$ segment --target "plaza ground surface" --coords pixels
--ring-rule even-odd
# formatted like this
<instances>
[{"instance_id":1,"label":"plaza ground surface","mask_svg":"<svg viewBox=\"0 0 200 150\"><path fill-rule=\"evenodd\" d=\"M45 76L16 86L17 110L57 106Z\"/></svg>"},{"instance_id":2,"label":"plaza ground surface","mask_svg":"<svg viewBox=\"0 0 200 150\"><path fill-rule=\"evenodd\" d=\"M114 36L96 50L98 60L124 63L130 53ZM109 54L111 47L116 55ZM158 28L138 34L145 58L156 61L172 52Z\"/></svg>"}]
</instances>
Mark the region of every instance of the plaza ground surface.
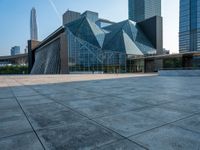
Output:
<instances>
[{"instance_id":1,"label":"plaza ground surface","mask_svg":"<svg viewBox=\"0 0 200 150\"><path fill-rule=\"evenodd\" d=\"M44 149L57 150L88 150L92 149L109 150L142 150L146 149L155 150L200 150L200 77L161 77L152 74L142 75L125 74L123 75L82 75L28 76L0 76L0 150L40 150Z\"/></svg>"}]
</instances>

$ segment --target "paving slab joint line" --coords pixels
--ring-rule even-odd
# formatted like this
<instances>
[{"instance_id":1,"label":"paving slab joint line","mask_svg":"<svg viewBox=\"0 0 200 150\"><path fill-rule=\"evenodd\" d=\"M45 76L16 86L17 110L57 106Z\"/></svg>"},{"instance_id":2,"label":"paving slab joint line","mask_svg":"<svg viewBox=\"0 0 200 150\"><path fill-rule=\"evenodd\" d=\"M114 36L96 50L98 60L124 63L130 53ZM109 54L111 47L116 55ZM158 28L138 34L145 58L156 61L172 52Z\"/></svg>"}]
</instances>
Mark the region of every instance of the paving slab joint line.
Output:
<instances>
[{"instance_id":1,"label":"paving slab joint line","mask_svg":"<svg viewBox=\"0 0 200 150\"><path fill-rule=\"evenodd\" d=\"M126 113L132 112L136 112L150 107L151 108L150 106L143 106L145 107L137 108L134 110L123 111L118 113L105 115L100 116L96 117L92 117L91 119L98 119L106 117L110 117L120 115ZM76 109L76 108L75 107L75 109Z\"/></svg>"},{"instance_id":2,"label":"paving slab joint line","mask_svg":"<svg viewBox=\"0 0 200 150\"><path fill-rule=\"evenodd\" d=\"M46 150L45 147L42 142L37 133L33 127L29 119L24 110L19 102L12 89L11 90L12 92L15 98L15 99L23 112L25 116L31 127L33 131L37 137L44 150Z\"/></svg>"},{"instance_id":3,"label":"paving slab joint line","mask_svg":"<svg viewBox=\"0 0 200 150\"><path fill-rule=\"evenodd\" d=\"M124 136L116 132L111 129L104 126L100 124L94 120L80 113L65 105L64 105L61 103L56 102L55 99L48 97L48 95L43 95L46 97L53 100L54 102L59 104L68 108L74 112L75 112L81 115L82 116L86 117L87 118L93 122L94 122L98 125L105 129L109 130L119 135L125 139L130 140L129 138L133 136L135 136L149 131L165 126L176 122L179 121L186 119L193 116L197 114L199 114L199 112L194 113L188 116L172 122L164 124L164 125L150 129L151 130L147 130L143 132L137 133L139 134L132 135L128 137L124 137ZM144 147L144 146L139 144L139 143L136 142L137 145ZM34 90L41 95L42 95L41 93L34 89L32 90ZM29 87L29 88L33 89L30 87ZM147 149L146 146L145 149ZM135 142L134 140L133 142Z\"/></svg>"},{"instance_id":4,"label":"paving slab joint line","mask_svg":"<svg viewBox=\"0 0 200 150\"><path fill-rule=\"evenodd\" d=\"M86 118L99 126L105 129L106 130L110 131L120 136L125 140L125 139L130 141L130 139L128 139L128 138L113 130L112 129L105 126L99 123L85 115L69 107L64 104L57 102L53 99L50 99L57 103L65 107L78 114ZM149 150L147 148L140 144L134 141L132 141L132 142L141 147L144 147L142 148Z\"/></svg>"},{"instance_id":5,"label":"paving slab joint line","mask_svg":"<svg viewBox=\"0 0 200 150\"><path fill-rule=\"evenodd\" d=\"M140 103L149 105L150 106L157 107L155 106L160 106L170 103L174 102L173 101L169 101L164 103L157 104L153 104L142 102L138 100L135 100L135 101ZM118 95L111 95L114 97L119 98L123 98Z\"/></svg>"},{"instance_id":6,"label":"paving slab joint line","mask_svg":"<svg viewBox=\"0 0 200 150\"><path fill-rule=\"evenodd\" d=\"M193 133L199 134L200 136L200 132L192 130L193 129L189 129L176 124L172 124L170 125L176 126L182 129L189 131Z\"/></svg>"},{"instance_id":7,"label":"paving slab joint line","mask_svg":"<svg viewBox=\"0 0 200 150\"><path fill-rule=\"evenodd\" d=\"M102 125L103 124L100 124L94 120L85 115L84 115L81 113L63 104L56 101L55 100L54 98L48 97L48 95L41 94L39 91L30 87L29 88L33 90L39 94L44 96L45 97L49 98L50 99L56 103L61 105L78 114L86 118L94 123L95 123L100 127L104 128L106 130L114 133L118 135L124 139L125 141L125 139L130 141L130 139L126 137L111 129L107 127ZM147 150L149 149L144 146L134 141L131 142L133 142L137 145ZM35 129L34 132L36 133ZM25 84L24 86L26 86Z\"/></svg>"},{"instance_id":8,"label":"paving slab joint line","mask_svg":"<svg viewBox=\"0 0 200 150\"><path fill-rule=\"evenodd\" d=\"M200 113L198 112L199 113L194 113L190 115L183 118L179 119L178 120L167 123L164 124L150 129L148 130L146 130L142 132L128 136L127 138L131 138L129 137L140 135L147 132L160 128L165 126L170 125L177 126L173 124L173 123L186 119L198 114ZM177 127L179 127L178 125Z\"/></svg>"},{"instance_id":9,"label":"paving slab joint line","mask_svg":"<svg viewBox=\"0 0 200 150\"><path fill-rule=\"evenodd\" d=\"M105 146L108 146L117 142L124 141L122 140L127 140L131 142L132 143L133 143L146 150L150 150L149 149L142 145L134 141L127 138L128 139L121 139L114 141L111 142L98 147L97 149L101 148Z\"/></svg>"},{"instance_id":10,"label":"paving slab joint line","mask_svg":"<svg viewBox=\"0 0 200 150\"><path fill-rule=\"evenodd\" d=\"M33 133L33 131L27 131L25 132L19 133L7 136L1 137L0 140L8 138L13 137L20 135L31 133Z\"/></svg>"}]
</instances>

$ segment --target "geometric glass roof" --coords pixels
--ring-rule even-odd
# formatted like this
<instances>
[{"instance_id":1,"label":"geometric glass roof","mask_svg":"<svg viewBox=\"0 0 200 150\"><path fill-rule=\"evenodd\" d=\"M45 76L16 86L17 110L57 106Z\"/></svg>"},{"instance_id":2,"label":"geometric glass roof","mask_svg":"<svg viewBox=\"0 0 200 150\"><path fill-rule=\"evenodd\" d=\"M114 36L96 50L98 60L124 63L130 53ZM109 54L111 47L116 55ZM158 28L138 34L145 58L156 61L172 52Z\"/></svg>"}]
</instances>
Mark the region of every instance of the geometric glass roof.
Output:
<instances>
[{"instance_id":1,"label":"geometric glass roof","mask_svg":"<svg viewBox=\"0 0 200 150\"><path fill-rule=\"evenodd\" d=\"M70 23L65 26L77 37L103 50L109 50L123 52L127 54L134 55L144 55L149 54L156 53L156 50L140 28L135 22L128 20L123 21L106 27L104 28L99 27L99 26L86 17L81 17L81 18Z\"/></svg>"}]
</instances>

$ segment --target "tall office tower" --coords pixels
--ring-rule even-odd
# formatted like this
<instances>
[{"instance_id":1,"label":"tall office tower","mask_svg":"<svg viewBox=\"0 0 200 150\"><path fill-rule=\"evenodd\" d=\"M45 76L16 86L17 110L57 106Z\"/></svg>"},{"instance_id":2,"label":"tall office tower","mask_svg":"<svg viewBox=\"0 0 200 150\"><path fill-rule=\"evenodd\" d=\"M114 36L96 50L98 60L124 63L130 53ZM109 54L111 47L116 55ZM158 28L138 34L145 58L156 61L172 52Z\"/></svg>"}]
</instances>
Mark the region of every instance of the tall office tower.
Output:
<instances>
[{"instance_id":1,"label":"tall office tower","mask_svg":"<svg viewBox=\"0 0 200 150\"><path fill-rule=\"evenodd\" d=\"M31 40L36 40L37 42L38 38L38 31L36 17L36 9L34 8L33 7L31 11L30 26L30 30L31 38L30 36Z\"/></svg>"},{"instance_id":2,"label":"tall office tower","mask_svg":"<svg viewBox=\"0 0 200 150\"><path fill-rule=\"evenodd\" d=\"M163 54L163 20L161 14L161 0L130 0L128 1L129 13L129 19L138 23L138 24L141 28L146 34L149 39L150 39L152 44L153 44L157 51L157 54Z\"/></svg>"},{"instance_id":3,"label":"tall office tower","mask_svg":"<svg viewBox=\"0 0 200 150\"><path fill-rule=\"evenodd\" d=\"M182 53L192 51L200 51L200 0L180 0L180 18L179 37L179 52Z\"/></svg>"},{"instance_id":4,"label":"tall office tower","mask_svg":"<svg viewBox=\"0 0 200 150\"><path fill-rule=\"evenodd\" d=\"M155 16L161 16L161 0L129 0L129 19L135 21L135 22L139 22L152 17Z\"/></svg>"},{"instance_id":5,"label":"tall office tower","mask_svg":"<svg viewBox=\"0 0 200 150\"><path fill-rule=\"evenodd\" d=\"M15 46L11 48L11 56L13 56L19 54L20 54L20 46Z\"/></svg>"}]
</instances>

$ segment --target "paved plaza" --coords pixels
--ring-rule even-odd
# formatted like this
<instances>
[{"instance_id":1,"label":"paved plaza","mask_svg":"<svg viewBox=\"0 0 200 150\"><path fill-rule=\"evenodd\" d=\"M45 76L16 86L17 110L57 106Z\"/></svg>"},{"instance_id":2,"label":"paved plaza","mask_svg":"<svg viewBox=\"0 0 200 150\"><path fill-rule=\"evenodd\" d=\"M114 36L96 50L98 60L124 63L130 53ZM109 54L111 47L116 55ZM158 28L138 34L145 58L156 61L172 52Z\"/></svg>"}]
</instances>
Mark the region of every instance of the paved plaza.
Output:
<instances>
[{"instance_id":1,"label":"paved plaza","mask_svg":"<svg viewBox=\"0 0 200 150\"><path fill-rule=\"evenodd\" d=\"M94 75L62 75L30 76L0 76L0 150L88 150L92 149L109 150L200 150L200 77L162 77L152 74L147 74L102 75Z\"/></svg>"}]
</instances>

